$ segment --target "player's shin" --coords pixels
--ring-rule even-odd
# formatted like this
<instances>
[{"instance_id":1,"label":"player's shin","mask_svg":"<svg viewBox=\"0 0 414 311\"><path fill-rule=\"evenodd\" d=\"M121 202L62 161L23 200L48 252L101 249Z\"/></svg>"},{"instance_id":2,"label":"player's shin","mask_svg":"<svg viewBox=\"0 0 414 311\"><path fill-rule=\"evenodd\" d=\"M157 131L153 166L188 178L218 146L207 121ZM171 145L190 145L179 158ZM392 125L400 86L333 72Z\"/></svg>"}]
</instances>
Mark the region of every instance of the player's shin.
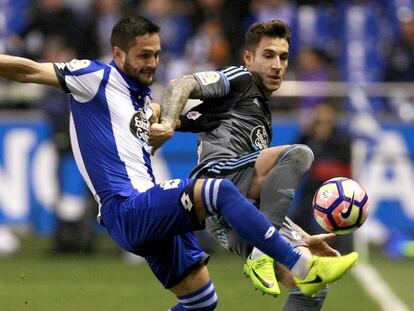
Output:
<instances>
[{"instance_id":1,"label":"player's shin","mask_svg":"<svg viewBox=\"0 0 414 311\"><path fill-rule=\"evenodd\" d=\"M282 225L284 219L287 215L299 183L303 175L309 170L314 158L312 150L305 145L295 144L283 151L278 158L275 165L266 177L261 190L260 209L276 228L279 230Z\"/></svg>"},{"instance_id":2,"label":"player's shin","mask_svg":"<svg viewBox=\"0 0 414 311\"><path fill-rule=\"evenodd\" d=\"M217 214L221 214L230 225L240 236L240 237L261 250L292 271L296 285L306 296L312 296L322 289L328 284L334 282L343 276L358 260L358 254L354 252L345 256L337 257L322 257L306 255L294 250L291 245L282 238L276 229L255 206L243 197L231 181L227 180L211 179L203 180L201 195L206 211L212 215Z\"/></svg>"},{"instance_id":3,"label":"player's shin","mask_svg":"<svg viewBox=\"0 0 414 311\"><path fill-rule=\"evenodd\" d=\"M255 206L243 197L230 180L210 179L204 181L202 188L202 197L204 205L210 215L221 214L234 230L244 239L290 269L293 267L300 257L300 253L294 250L279 234L275 228Z\"/></svg>"}]
</instances>

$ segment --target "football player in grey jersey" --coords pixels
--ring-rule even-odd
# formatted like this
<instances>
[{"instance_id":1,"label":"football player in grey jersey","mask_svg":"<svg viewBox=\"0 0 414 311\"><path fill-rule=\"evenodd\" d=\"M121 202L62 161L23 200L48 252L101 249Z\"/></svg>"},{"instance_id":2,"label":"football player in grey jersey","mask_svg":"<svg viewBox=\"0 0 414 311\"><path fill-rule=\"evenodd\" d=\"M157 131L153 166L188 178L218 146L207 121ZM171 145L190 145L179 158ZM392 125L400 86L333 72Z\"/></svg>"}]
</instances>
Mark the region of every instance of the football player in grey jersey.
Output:
<instances>
[{"instance_id":1,"label":"football player in grey jersey","mask_svg":"<svg viewBox=\"0 0 414 311\"><path fill-rule=\"evenodd\" d=\"M189 111L186 115L180 117L181 130L192 131L192 126L197 122L197 131L201 131L200 125L208 123L212 115L227 113L228 117L223 119L216 128L200 134L198 147L199 163L190 176L194 178L206 177L229 178L238 187L241 193L254 202L286 239L294 246L306 251L322 255L338 255L337 251L329 247L325 241L335 235L329 234L311 236L307 234L286 217L297 187L302 177L310 167L314 157L311 149L304 145L289 145L270 147L271 136L271 114L268 104L268 100L272 93L278 90L288 66L290 35L290 28L280 20L252 24L245 36L245 49L243 53L244 66L229 66L216 71L200 72L171 81L162 101L162 109L167 118L169 113L176 115L177 111L181 111L189 98L201 99L203 103ZM265 293L277 296L280 292L275 276L273 259L250 245L240 238L222 218L210 217L207 222L207 230L226 248L239 255L245 260L244 271L251 279L255 287ZM326 294L326 289L311 298L299 292L289 271L276 264L278 279L290 289L289 297L283 310L320 310ZM170 136L166 133L157 133L157 139L153 146L153 152Z\"/></svg>"}]
</instances>

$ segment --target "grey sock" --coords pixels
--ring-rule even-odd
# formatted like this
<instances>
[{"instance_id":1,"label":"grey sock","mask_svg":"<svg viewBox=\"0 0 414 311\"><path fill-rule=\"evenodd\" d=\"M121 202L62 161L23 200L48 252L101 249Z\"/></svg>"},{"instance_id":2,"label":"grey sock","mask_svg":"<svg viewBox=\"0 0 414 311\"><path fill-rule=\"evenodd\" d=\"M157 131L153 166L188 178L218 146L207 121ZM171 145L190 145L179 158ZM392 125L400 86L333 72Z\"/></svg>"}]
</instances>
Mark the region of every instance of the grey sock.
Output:
<instances>
[{"instance_id":1,"label":"grey sock","mask_svg":"<svg viewBox=\"0 0 414 311\"><path fill-rule=\"evenodd\" d=\"M312 257L312 255L307 253L301 253L301 254L298 260L293 266L291 270L291 273L295 276L301 279L305 279L308 274L309 274L309 270L307 266Z\"/></svg>"},{"instance_id":2,"label":"grey sock","mask_svg":"<svg viewBox=\"0 0 414 311\"><path fill-rule=\"evenodd\" d=\"M283 307L282 311L319 311L322 307L328 291L327 287L319 292L313 297L309 297L303 294L297 289L293 289L289 291L288 299Z\"/></svg>"},{"instance_id":3,"label":"grey sock","mask_svg":"<svg viewBox=\"0 0 414 311\"><path fill-rule=\"evenodd\" d=\"M295 144L285 150L278 158L276 164L266 177L261 191L260 204L260 209L271 222L275 226L279 229L282 226L283 220L287 214L295 194L296 189L302 177L309 169L313 161L313 153L310 148L305 145Z\"/></svg>"}]
</instances>

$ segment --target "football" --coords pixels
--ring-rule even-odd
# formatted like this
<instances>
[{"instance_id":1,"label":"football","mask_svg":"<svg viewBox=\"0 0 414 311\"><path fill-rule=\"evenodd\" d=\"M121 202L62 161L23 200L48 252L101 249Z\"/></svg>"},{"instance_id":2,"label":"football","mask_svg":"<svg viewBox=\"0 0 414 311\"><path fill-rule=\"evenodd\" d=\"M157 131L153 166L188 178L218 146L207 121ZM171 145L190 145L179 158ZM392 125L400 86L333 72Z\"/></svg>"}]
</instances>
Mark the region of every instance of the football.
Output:
<instances>
[{"instance_id":1,"label":"football","mask_svg":"<svg viewBox=\"0 0 414 311\"><path fill-rule=\"evenodd\" d=\"M368 196L366 192L359 183L351 179L343 177L335 177L324 182L317 190L314 195L312 204L315 218L317 222L325 231L340 234L347 234L353 232L364 223L368 215Z\"/></svg>"}]
</instances>

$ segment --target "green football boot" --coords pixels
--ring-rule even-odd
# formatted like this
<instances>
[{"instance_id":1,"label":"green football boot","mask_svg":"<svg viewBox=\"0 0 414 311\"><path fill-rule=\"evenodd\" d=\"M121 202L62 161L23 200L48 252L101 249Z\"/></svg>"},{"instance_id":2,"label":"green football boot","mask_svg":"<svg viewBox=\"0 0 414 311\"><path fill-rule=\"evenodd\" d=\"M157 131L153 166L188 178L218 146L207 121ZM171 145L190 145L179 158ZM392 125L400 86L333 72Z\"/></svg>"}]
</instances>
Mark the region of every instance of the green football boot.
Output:
<instances>
[{"instance_id":1,"label":"green football boot","mask_svg":"<svg viewBox=\"0 0 414 311\"><path fill-rule=\"evenodd\" d=\"M307 276L303 279L301 279L294 277L297 286L306 296L312 296L322 289L328 284L336 281L342 277L350 268L356 264L359 256L357 252L352 252L350 254L338 257L325 257L313 256L307 265L309 272Z\"/></svg>"},{"instance_id":2,"label":"green football boot","mask_svg":"<svg viewBox=\"0 0 414 311\"><path fill-rule=\"evenodd\" d=\"M254 287L262 292L262 294L266 294L271 295L276 297L280 295L280 291L278 283L275 275L274 266L274 259L266 255L263 255L256 259L252 259L249 257L244 265L244 274L250 278L252 282Z\"/></svg>"}]
</instances>

